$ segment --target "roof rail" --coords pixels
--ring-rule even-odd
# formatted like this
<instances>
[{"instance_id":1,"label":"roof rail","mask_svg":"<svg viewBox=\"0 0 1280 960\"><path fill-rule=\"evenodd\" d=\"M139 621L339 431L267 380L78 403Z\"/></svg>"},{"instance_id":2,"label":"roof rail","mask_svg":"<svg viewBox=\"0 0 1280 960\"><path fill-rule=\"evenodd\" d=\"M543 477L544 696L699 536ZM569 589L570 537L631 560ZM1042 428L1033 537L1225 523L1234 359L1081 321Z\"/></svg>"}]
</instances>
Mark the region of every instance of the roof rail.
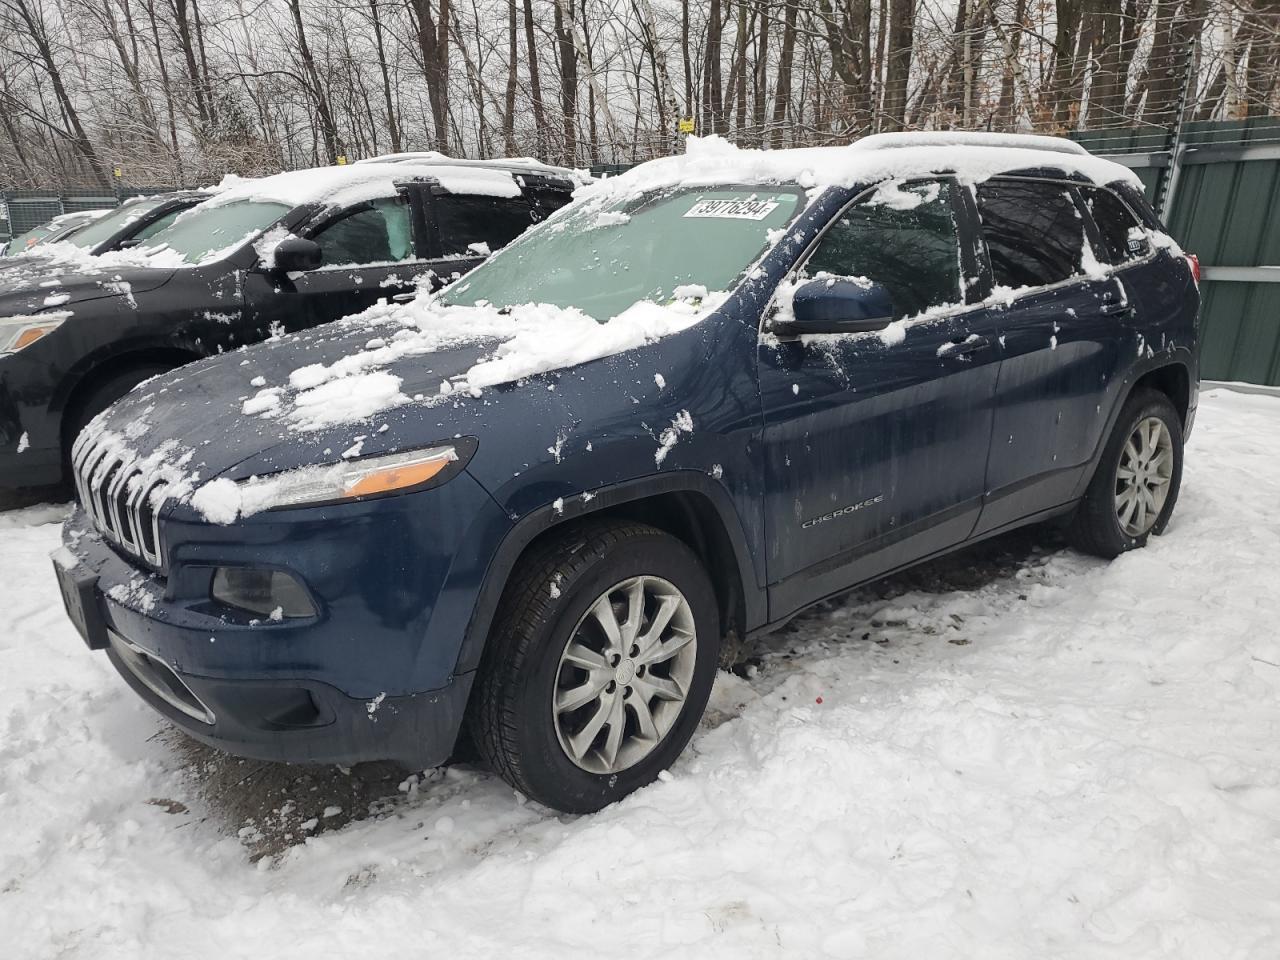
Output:
<instances>
[{"instance_id":1,"label":"roof rail","mask_svg":"<svg viewBox=\"0 0 1280 960\"><path fill-rule=\"evenodd\" d=\"M911 131L907 132L874 134L857 140L850 146L859 150L878 150L908 147L934 147L967 146L1037 150L1081 156L1088 155L1088 151L1079 144L1065 138L1028 134L1010 134L975 131Z\"/></svg>"}]
</instances>

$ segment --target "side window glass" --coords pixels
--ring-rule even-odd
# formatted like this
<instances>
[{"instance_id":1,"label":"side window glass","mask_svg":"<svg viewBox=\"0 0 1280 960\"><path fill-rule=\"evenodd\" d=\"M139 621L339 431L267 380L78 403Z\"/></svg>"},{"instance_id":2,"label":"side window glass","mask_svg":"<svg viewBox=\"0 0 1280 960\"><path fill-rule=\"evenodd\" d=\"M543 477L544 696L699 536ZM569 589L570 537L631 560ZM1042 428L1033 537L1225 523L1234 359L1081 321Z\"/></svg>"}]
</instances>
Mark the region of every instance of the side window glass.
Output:
<instances>
[{"instance_id":1,"label":"side window glass","mask_svg":"<svg viewBox=\"0 0 1280 960\"><path fill-rule=\"evenodd\" d=\"M321 246L324 266L347 265L360 265L402 261L415 257L408 204L403 197L376 200L330 223L312 238Z\"/></svg>"},{"instance_id":2,"label":"side window glass","mask_svg":"<svg viewBox=\"0 0 1280 960\"><path fill-rule=\"evenodd\" d=\"M995 180L980 184L976 189L977 204L996 286L1011 288L1042 286L1062 281L1081 273L1085 238L1083 220L1069 189L1046 183Z\"/></svg>"},{"instance_id":3,"label":"side window glass","mask_svg":"<svg viewBox=\"0 0 1280 960\"><path fill-rule=\"evenodd\" d=\"M1092 217L1102 237L1106 262L1115 265L1146 256L1150 249L1145 230L1135 215L1117 195L1106 189L1082 188L1081 192Z\"/></svg>"},{"instance_id":4,"label":"side window glass","mask_svg":"<svg viewBox=\"0 0 1280 960\"><path fill-rule=\"evenodd\" d=\"M188 208L182 208L167 213L138 231L130 239L136 241L144 240L170 225L182 213Z\"/></svg>"},{"instance_id":5,"label":"side window glass","mask_svg":"<svg viewBox=\"0 0 1280 960\"><path fill-rule=\"evenodd\" d=\"M839 277L865 278L883 285L892 297L896 318L916 315L932 307L964 302L960 281L958 233L948 184L941 182L902 184L892 181L880 185L845 211L826 233L803 269L808 278L824 273Z\"/></svg>"},{"instance_id":6,"label":"side window glass","mask_svg":"<svg viewBox=\"0 0 1280 960\"><path fill-rule=\"evenodd\" d=\"M473 256L495 251L520 235L535 222L532 210L526 200L463 195L437 195L432 198L443 254L447 256Z\"/></svg>"}]
</instances>

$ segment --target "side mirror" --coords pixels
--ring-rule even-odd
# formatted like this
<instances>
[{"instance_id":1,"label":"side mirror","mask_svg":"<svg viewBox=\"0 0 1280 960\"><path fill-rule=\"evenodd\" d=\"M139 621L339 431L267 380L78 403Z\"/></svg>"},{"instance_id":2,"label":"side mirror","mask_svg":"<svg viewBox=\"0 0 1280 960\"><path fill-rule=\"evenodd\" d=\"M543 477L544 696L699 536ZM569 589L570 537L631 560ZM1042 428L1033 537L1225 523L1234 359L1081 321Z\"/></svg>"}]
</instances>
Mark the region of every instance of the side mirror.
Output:
<instances>
[{"instance_id":1,"label":"side mirror","mask_svg":"<svg viewBox=\"0 0 1280 960\"><path fill-rule=\"evenodd\" d=\"M285 272L303 272L315 269L321 265L323 257L321 247L313 240L296 237L287 237L276 244L273 252L274 270Z\"/></svg>"},{"instance_id":2,"label":"side mirror","mask_svg":"<svg viewBox=\"0 0 1280 960\"><path fill-rule=\"evenodd\" d=\"M872 281L831 278L809 280L794 291L792 303L792 320L773 322L773 330L780 335L791 336L804 334L865 332L885 329L893 320L895 312L891 296L885 287Z\"/></svg>"}]
</instances>

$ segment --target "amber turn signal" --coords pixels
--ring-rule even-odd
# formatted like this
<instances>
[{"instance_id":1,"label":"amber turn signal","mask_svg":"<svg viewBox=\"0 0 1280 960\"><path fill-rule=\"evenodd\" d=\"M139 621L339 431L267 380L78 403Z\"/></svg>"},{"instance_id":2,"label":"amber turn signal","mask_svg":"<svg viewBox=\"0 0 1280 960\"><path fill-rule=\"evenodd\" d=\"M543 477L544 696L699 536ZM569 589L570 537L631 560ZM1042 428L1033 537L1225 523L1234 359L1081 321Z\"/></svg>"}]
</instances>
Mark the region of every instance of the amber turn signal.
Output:
<instances>
[{"instance_id":1,"label":"amber turn signal","mask_svg":"<svg viewBox=\"0 0 1280 960\"><path fill-rule=\"evenodd\" d=\"M426 482L437 475L456 457L451 450L421 462L384 467L354 479L345 486L344 497L356 497L389 492L415 486Z\"/></svg>"}]
</instances>

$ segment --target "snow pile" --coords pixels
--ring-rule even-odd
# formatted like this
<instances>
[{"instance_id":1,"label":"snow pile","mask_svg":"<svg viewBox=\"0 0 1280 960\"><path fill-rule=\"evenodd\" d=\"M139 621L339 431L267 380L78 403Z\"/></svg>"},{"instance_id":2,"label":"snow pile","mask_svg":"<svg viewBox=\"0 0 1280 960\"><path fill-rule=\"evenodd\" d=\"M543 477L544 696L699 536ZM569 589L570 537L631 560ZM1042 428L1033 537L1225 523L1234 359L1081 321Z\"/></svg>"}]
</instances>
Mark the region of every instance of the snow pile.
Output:
<instances>
[{"instance_id":1,"label":"snow pile","mask_svg":"<svg viewBox=\"0 0 1280 960\"><path fill-rule=\"evenodd\" d=\"M688 137L685 155L651 160L618 176L581 188L574 196L606 201L657 188L735 183L795 183L804 188L852 187L860 184L891 179L901 180L951 172L963 183L977 183L999 174L1029 168L1046 168L1084 176L1098 184L1124 181L1141 189L1141 182L1131 169L1090 154L1069 141L1054 138L956 133L900 134L870 136L846 146L775 150L739 149L720 136Z\"/></svg>"},{"instance_id":2,"label":"snow pile","mask_svg":"<svg viewBox=\"0 0 1280 960\"><path fill-rule=\"evenodd\" d=\"M1203 399L1178 509L1167 535L1111 564L1013 537L805 614L758 650L744 676L720 673L708 714L687 752L661 781L594 816L562 817L523 801L498 779L463 766L409 777L375 802L356 805L337 787L258 785L259 763L234 764L229 784L205 796L211 753L186 745L68 625L46 556L59 543L59 509L0 514L0 605L8 621L0 642L0 933L21 960L171 957L198 960L423 955L632 958L639 948L687 958L1182 958L1273 957L1280 935L1275 866L1280 785L1280 600L1272 587L1280 536L1280 400L1213 392ZM291 818L286 851L255 863L250 858L257 803ZM360 776L316 771L331 784Z\"/></svg>"},{"instance_id":3,"label":"snow pile","mask_svg":"<svg viewBox=\"0 0 1280 960\"><path fill-rule=\"evenodd\" d=\"M406 357L424 356L466 345L492 343L492 350L465 372L441 382L438 394L422 400L431 405L461 395L478 396L483 389L621 353L683 330L702 319L723 302L727 295L698 289L699 297L663 305L642 300L602 324L576 308L562 308L545 304L527 304L506 309L489 306L443 306L435 298L423 297L404 305L382 302L343 323L366 325L372 337L363 350L349 354L330 364L313 364L293 370L286 383L263 387L241 407L245 414L272 418L283 417L298 429L309 430L366 419L376 412L410 402L411 398L400 392L400 379L384 368Z\"/></svg>"}]
</instances>

